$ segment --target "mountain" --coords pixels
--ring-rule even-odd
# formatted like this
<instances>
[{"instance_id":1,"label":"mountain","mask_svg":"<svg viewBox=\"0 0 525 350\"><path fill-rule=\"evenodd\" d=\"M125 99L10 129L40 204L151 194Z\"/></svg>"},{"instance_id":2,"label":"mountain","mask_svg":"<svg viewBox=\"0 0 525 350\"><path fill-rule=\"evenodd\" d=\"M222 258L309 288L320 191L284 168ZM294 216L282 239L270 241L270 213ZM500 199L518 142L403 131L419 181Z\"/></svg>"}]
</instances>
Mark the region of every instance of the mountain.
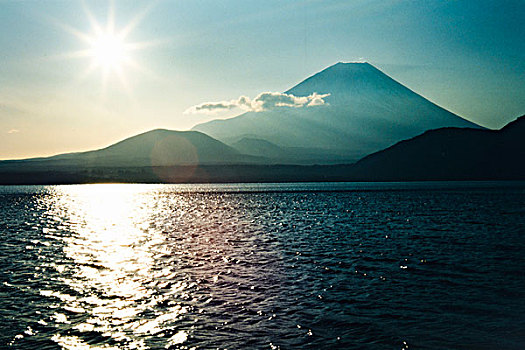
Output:
<instances>
[{"instance_id":1,"label":"mountain","mask_svg":"<svg viewBox=\"0 0 525 350\"><path fill-rule=\"evenodd\" d=\"M498 130L484 130L464 128L444 128L428 131L409 140L402 141L382 151L369 155L355 164L350 173L353 179L365 179L369 181L441 180L502 180L525 179L525 115Z\"/></svg>"},{"instance_id":2,"label":"mountain","mask_svg":"<svg viewBox=\"0 0 525 350\"><path fill-rule=\"evenodd\" d=\"M0 184L41 184L115 182L146 182L150 183L167 182L206 182L211 181L206 169L211 168L213 172L217 172L220 179L238 176L228 168L235 165L239 172L244 172L243 165L265 162L263 158L240 154L238 151L202 133L194 131L176 131L157 129L131 137L102 149L91 151L65 154L44 158L0 161Z\"/></svg>"},{"instance_id":3,"label":"mountain","mask_svg":"<svg viewBox=\"0 0 525 350\"><path fill-rule=\"evenodd\" d=\"M153 166L166 166L200 164L226 164L252 162L258 159L243 155L231 147L202 133L194 131L176 131L161 129L157 129L131 137L102 149L91 151L65 154L44 158L36 158L23 160L3 161L0 164L3 168L10 166L30 166L34 167L67 166L102 167L107 166L130 167Z\"/></svg>"},{"instance_id":4,"label":"mountain","mask_svg":"<svg viewBox=\"0 0 525 350\"><path fill-rule=\"evenodd\" d=\"M110 182L157 183L264 182L361 181L459 180L525 180L525 115L498 131L468 128L444 128L428 131L414 138L400 142L384 150L365 157L355 164L324 164L320 161L313 165L297 163L279 164L274 161L257 156L257 152L271 154L279 159L302 152L318 158L314 151L297 148L283 148L263 140L244 139L235 144L240 148L252 149L254 155L243 155L233 148L199 132L183 132L164 130L155 130L129 138L111 146L95 151L65 154L52 157L21 160L0 161L0 184L56 184Z\"/></svg>"},{"instance_id":5,"label":"mountain","mask_svg":"<svg viewBox=\"0 0 525 350\"><path fill-rule=\"evenodd\" d=\"M272 158L279 158L286 157L287 153L285 148L278 146L266 140L248 137L245 137L235 142L231 143L231 147L232 147L240 152L251 155L258 156L266 155Z\"/></svg>"},{"instance_id":6,"label":"mountain","mask_svg":"<svg viewBox=\"0 0 525 350\"><path fill-rule=\"evenodd\" d=\"M334 156L338 159L344 158L347 162L357 160L368 154L387 147L401 140L416 136L427 130L443 127L480 127L436 105L397 82L373 66L367 63L338 63L312 76L285 92L297 96L307 96L314 93L330 95L324 99L326 104L300 108L282 107L260 112L250 112L225 120L215 120L197 125L193 129L207 134L226 143L232 144L244 138L253 138L267 141L281 147L317 148L321 154ZM237 147L242 153L246 153L241 148Z\"/></svg>"},{"instance_id":7,"label":"mountain","mask_svg":"<svg viewBox=\"0 0 525 350\"><path fill-rule=\"evenodd\" d=\"M241 153L259 157L269 164L325 164L344 163L348 161L344 154L338 154L329 150L316 148L278 146L266 140L248 137L245 137L238 141L231 143L232 147Z\"/></svg>"}]
</instances>

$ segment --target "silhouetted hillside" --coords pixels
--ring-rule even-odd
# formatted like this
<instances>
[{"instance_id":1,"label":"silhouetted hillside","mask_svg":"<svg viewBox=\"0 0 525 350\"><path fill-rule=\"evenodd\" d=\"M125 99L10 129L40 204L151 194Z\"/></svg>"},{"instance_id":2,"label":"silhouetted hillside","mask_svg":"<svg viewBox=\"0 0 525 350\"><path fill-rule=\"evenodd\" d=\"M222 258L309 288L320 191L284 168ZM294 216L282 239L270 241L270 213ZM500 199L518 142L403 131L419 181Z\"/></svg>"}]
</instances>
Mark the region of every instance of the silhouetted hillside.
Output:
<instances>
[{"instance_id":1,"label":"silhouetted hillside","mask_svg":"<svg viewBox=\"0 0 525 350\"><path fill-rule=\"evenodd\" d=\"M452 128L445 128L428 131L421 135L398 143L391 147L368 156L356 163L351 172L351 177L355 179L365 179L371 181L444 180L525 179L525 115L499 130L484 130Z\"/></svg>"}]
</instances>

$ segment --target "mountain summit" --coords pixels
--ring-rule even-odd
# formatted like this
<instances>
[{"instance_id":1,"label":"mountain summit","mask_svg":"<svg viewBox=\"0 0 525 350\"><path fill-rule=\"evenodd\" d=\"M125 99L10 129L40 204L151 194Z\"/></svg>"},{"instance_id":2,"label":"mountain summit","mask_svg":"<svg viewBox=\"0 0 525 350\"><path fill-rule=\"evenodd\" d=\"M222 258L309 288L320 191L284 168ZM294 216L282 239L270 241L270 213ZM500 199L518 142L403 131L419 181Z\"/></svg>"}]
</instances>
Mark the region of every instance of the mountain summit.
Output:
<instances>
[{"instance_id":1,"label":"mountain summit","mask_svg":"<svg viewBox=\"0 0 525 350\"><path fill-rule=\"evenodd\" d=\"M332 98L332 100L343 97L355 96L383 91L390 91L405 87L386 75L369 63L345 63L339 62L308 78L286 92L287 93L301 96L314 90L320 90L317 92L328 91L338 92Z\"/></svg>"},{"instance_id":2,"label":"mountain summit","mask_svg":"<svg viewBox=\"0 0 525 350\"><path fill-rule=\"evenodd\" d=\"M308 96L314 93L330 95L324 99L327 104L297 108L289 107L280 107L260 112L248 112L226 120L215 120L197 125L193 129L207 134L228 144L238 143L242 138L264 140L281 147L286 147L314 149L339 160L352 161L389 146L401 140L413 137L430 129L445 127L480 127L434 104L391 78L369 63L337 63L310 77L285 92L297 96ZM241 153L246 153L243 149L237 148Z\"/></svg>"}]
</instances>

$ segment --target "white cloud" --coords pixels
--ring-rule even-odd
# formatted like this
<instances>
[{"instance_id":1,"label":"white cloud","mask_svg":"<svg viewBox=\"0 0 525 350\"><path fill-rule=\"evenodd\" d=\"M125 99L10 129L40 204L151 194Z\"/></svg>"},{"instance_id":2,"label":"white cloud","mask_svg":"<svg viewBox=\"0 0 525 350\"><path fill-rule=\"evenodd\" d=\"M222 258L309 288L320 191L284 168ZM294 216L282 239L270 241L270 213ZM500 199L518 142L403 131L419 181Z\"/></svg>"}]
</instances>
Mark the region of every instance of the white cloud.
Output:
<instances>
[{"instance_id":1,"label":"white cloud","mask_svg":"<svg viewBox=\"0 0 525 350\"><path fill-rule=\"evenodd\" d=\"M236 108L239 108L246 111L259 112L265 111L281 107L299 108L317 106L327 104L324 99L331 94L319 94L315 92L308 96L295 96L290 94L275 92L264 92L252 99L246 96L242 96L235 100L214 102L208 102L193 106L187 109L184 114L212 114Z\"/></svg>"},{"instance_id":2,"label":"white cloud","mask_svg":"<svg viewBox=\"0 0 525 350\"><path fill-rule=\"evenodd\" d=\"M192 113L209 112L214 113L212 112L231 109L237 107L237 105L234 100L230 102L224 101L222 102L213 102L200 104L192 107Z\"/></svg>"},{"instance_id":3,"label":"white cloud","mask_svg":"<svg viewBox=\"0 0 525 350\"><path fill-rule=\"evenodd\" d=\"M6 132L9 134L19 133L20 131L17 129L10 129L10 130Z\"/></svg>"}]
</instances>

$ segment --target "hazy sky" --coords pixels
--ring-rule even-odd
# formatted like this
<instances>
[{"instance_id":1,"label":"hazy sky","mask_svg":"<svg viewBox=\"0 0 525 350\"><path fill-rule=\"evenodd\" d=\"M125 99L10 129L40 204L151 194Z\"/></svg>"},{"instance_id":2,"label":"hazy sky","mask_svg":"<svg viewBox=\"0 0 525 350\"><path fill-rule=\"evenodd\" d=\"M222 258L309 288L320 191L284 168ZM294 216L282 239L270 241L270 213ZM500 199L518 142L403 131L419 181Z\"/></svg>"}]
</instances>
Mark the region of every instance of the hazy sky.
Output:
<instances>
[{"instance_id":1,"label":"hazy sky","mask_svg":"<svg viewBox=\"0 0 525 350\"><path fill-rule=\"evenodd\" d=\"M241 95L255 96L264 91L284 91L311 75L339 61L366 60L403 84L443 107L465 118L491 128L497 128L525 113L525 1L444 0L434 1L347 1L227 1L169 0L152 3L144 1L114 1L114 33L127 29L124 39L101 43L100 38L107 34L107 20L112 11L107 1L0 1L0 159L20 158L99 148L137 133L160 127L183 130L215 117L182 113L189 107L208 101L230 100ZM98 37L95 30L97 22L102 29Z\"/></svg>"}]
</instances>

